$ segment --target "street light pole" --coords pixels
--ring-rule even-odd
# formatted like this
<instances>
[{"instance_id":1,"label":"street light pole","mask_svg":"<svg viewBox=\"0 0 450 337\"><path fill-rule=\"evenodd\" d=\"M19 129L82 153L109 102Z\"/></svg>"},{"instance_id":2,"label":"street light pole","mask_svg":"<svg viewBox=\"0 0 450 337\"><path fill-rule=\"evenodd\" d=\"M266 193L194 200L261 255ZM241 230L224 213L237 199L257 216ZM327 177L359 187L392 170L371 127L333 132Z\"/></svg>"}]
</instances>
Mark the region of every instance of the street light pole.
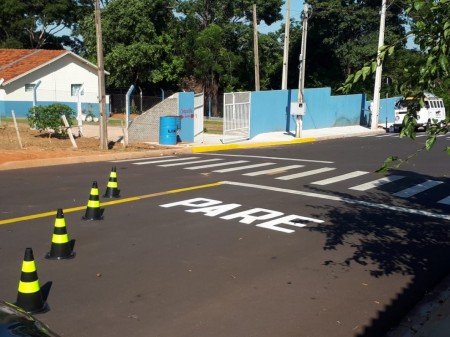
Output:
<instances>
[{"instance_id":1,"label":"street light pole","mask_svg":"<svg viewBox=\"0 0 450 337\"><path fill-rule=\"evenodd\" d=\"M372 113L371 120L371 129L378 129L378 124L380 105L380 95L382 75L382 61L378 56L377 58L377 64L375 80L374 88L373 101L373 108L371 112ZM382 0L382 4L380 22L380 26L377 56L380 54L380 50L384 43L385 26L386 6L386 0Z\"/></svg>"},{"instance_id":2,"label":"street light pole","mask_svg":"<svg viewBox=\"0 0 450 337\"><path fill-rule=\"evenodd\" d=\"M105 79L104 63L103 56L102 33L99 0L95 0L95 14L96 34L97 52L98 74L98 99L99 103L100 125L100 150L108 150L107 128L106 109Z\"/></svg>"},{"instance_id":3,"label":"street light pole","mask_svg":"<svg viewBox=\"0 0 450 337\"><path fill-rule=\"evenodd\" d=\"M284 45L283 63L282 76L282 90L287 90L288 74L288 68L289 46L290 24L290 15L291 1L287 0L286 16Z\"/></svg>"},{"instance_id":4,"label":"street light pole","mask_svg":"<svg viewBox=\"0 0 450 337\"><path fill-rule=\"evenodd\" d=\"M306 53L307 31L308 27L309 11L309 7L305 0L303 11L302 34L301 49L299 59L299 72L298 95L299 112L296 118L296 137L301 139L302 126L303 120L303 116L306 111L306 105L304 95L305 69Z\"/></svg>"}]
</instances>

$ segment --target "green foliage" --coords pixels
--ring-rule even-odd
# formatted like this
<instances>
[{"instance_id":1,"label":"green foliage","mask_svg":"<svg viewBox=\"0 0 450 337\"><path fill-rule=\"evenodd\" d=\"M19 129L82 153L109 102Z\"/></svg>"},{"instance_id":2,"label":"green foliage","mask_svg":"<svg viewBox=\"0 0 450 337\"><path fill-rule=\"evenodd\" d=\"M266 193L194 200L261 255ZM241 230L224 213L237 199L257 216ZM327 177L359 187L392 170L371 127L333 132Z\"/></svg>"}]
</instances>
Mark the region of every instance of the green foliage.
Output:
<instances>
[{"instance_id":1,"label":"green foliage","mask_svg":"<svg viewBox=\"0 0 450 337\"><path fill-rule=\"evenodd\" d=\"M307 47L306 80L306 85L311 87L311 82L318 86L330 86L334 90L351 74L352 87L350 88L352 93L373 92L373 81L364 82L359 79L371 79L374 65L370 63L364 64L365 60L374 58L377 51L381 1L366 0L356 1L326 0L311 0L307 2L312 6L312 14L309 23ZM395 5L389 6L387 13L385 38L387 42L402 41L404 19L401 2L397 1ZM385 70L385 75L392 78L390 71L396 67L387 66ZM300 40L293 40L295 44L300 44Z\"/></svg>"},{"instance_id":2,"label":"green foliage","mask_svg":"<svg viewBox=\"0 0 450 337\"><path fill-rule=\"evenodd\" d=\"M170 7L174 5L175 0L136 0L132 1L124 0L116 0L108 3L101 13L103 37L103 45L105 68L110 74L107 78L108 86L123 87L128 87L132 84L140 85L154 83L177 83L183 68L183 61L181 56L176 53L176 19ZM94 15L90 14L82 21L78 33L83 33L86 52L86 57L95 62L97 53L96 34Z\"/></svg>"},{"instance_id":3,"label":"green foliage","mask_svg":"<svg viewBox=\"0 0 450 337\"><path fill-rule=\"evenodd\" d=\"M45 131L49 132L50 136L54 133L59 136L65 136L67 132L63 122L61 118L62 115L65 115L70 126L74 117L75 119L75 113L69 106L62 104L56 103L58 104L54 104L46 106L36 106L30 109L27 115L29 125L41 131Z\"/></svg>"},{"instance_id":4,"label":"green foliage","mask_svg":"<svg viewBox=\"0 0 450 337\"><path fill-rule=\"evenodd\" d=\"M0 3L0 48L33 48L60 49L64 46L71 48L75 51L80 42L75 36L61 33L69 30L63 30L66 28L72 29L76 27L77 23L92 6L92 2L88 0L81 0L75 1L69 0L47 1L42 0L30 1L2 0Z\"/></svg>"},{"instance_id":5,"label":"green foliage","mask_svg":"<svg viewBox=\"0 0 450 337\"><path fill-rule=\"evenodd\" d=\"M405 160L396 160L401 164L407 161L422 150L430 150L435 146L438 134L448 134L450 126L449 111L450 65L450 0L404 0L406 12L410 19L411 30L405 37L412 36L420 51L418 55L409 54L414 57L414 62L404 63L403 73L410 75L409 79L405 76L405 82L400 87L404 96L414 96L420 99L418 104L408 107L408 111L403 121L400 137L407 137L413 140L415 139L417 123L416 119L418 111L423 103L423 92L431 92L441 94L446 105L447 117L443 123L437 124L436 120L431 121L427 127L427 139L424 147ZM381 47L377 58L368 63L384 62L398 56L398 41ZM355 73L349 75L340 90L346 93L350 92L356 83L360 80L364 67ZM380 170L381 173L390 168L399 166L390 166L393 157L389 157ZM374 73L377 67L371 67L370 73ZM445 151L450 154L448 146Z\"/></svg>"}]
</instances>

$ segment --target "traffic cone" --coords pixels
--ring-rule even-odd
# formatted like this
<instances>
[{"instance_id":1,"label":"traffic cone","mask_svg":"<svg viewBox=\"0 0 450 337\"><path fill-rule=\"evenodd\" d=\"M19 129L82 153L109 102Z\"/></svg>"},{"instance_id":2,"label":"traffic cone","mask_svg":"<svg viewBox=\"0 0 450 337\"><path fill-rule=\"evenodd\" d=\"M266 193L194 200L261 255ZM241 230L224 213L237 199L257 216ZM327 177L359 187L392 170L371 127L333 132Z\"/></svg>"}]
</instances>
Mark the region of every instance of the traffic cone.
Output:
<instances>
[{"instance_id":1,"label":"traffic cone","mask_svg":"<svg viewBox=\"0 0 450 337\"><path fill-rule=\"evenodd\" d=\"M116 169L114 166L111 171L109 179L107 184L107 188L105 193L103 197L108 198L119 198L120 196L120 190L118 189L117 174Z\"/></svg>"},{"instance_id":2,"label":"traffic cone","mask_svg":"<svg viewBox=\"0 0 450 337\"><path fill-rule=\"evenodd\" d=\"M82 220L102 220L103 218L103 209L100 209L100 205L98 187L96 180L95 182L94 180L91 190L85 214L82 218Z\"/></svg>"},{"instance_id":3,"label":"traffic cone","mask_svg":"<svg viewBox=\"0 0 450 337\"><path fill-rule=\"evenodd\" d=\"M75 253L73 251L69 241L69 237L67 233L63 211L62 209L58 209L57 212L52 239L51 249L50 252L46 254L46 259L70 259L75 257Z\"/></svg>"},{"instance_id":4,"label":"traffic cone","mask_svg":"<svg viewBox=\"0 0 450 337\"><path fill-rule=\"evenodd\" d=\"M30 314L45 312L49 310L47 303L43 299L40 287L36 268L32 248L26 248L25 254L22 266L21 276L18 288L17 300L15 304L16 306L20 307Z\"/></svg>"}]
</instances>

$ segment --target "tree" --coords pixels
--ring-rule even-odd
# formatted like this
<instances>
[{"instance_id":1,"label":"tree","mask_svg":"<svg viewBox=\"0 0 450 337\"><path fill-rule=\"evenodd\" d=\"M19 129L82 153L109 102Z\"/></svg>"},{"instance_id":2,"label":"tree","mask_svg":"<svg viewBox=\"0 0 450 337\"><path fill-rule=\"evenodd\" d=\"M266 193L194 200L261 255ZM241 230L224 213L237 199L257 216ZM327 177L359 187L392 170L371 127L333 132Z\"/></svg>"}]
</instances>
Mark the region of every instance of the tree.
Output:
<instances>
[{"instance_id":1,"label":"tree","mask_svg":"<svg viewBox=\"0 0 450 337\"><path fill-rule=\"evenodd\" d=\"M415 122L418 111L423 104L423 93L429 91L443 93L447 98L446 102L447 110L450 105L448 99L450 92L450 16L450 0L408 0L403 2L405 6L405 13L409 18L410 32L406 34L403 39L382 47L378 56L383 62L398 55L398 47L409 37L413 37L415 43L418 47L421 55L419 59L419 68L417 72L417 63L405 64L405 71L410 74L415 73L419 76L413 78L414 83L407 81L400 87L405 96L416 96L419 100L419 104L410 108L404 119L400 137L408 137L415 140L416 131ZM396 168L424 149L429 150L434 147L438 134L448 134L450 119L447 111L447 117L444 123L437 124L432 120L427 130L427 140L424 146L415 153L405 159L394 156L387 158L383 166L379 171L383 172L391 168ZM374 66L377 60L372 60L356 73L349 75L341 88L343 92L349 92L355 83L359 82L363 77L357 76L358 72L362 73L364 69L369 69L369 72L374 72ZM450 156L450 147L446 146L446 151Z\"/></svg>"},{"instance_id":2,"label":"tree","mask_svg":"<svg viewBox=\"0 0 450 337\"><path fill-rule=\"evenodd\" d=\"M116 0L108 2L101 12L102 19L103 41L105 67L111 74L107 77L108 85L119 87L128 87L132 84L145 85L159 83L177 83L183 65L182 58L174 53L175 47L175 27L176 20L172 10L174 1L160 0ZM91 13L82 23L78 32L83 34L85 47L85 56L93 62L96 58L96 38L94 17Z\"/></svg>"},{"instance_id":3,"label":"tree","mask_svg":"<svg viewBox=\"0 0 450 337\"><path fill-rule=\"evenodd\" d=\"M251 24L253 3L257 3L258 19L264 21L269 25L282 18L281 11L282 0L244 0L240 1L224 0L215 1L209 0L178 0L176 10L181 14L180 43L185 60L186 76L193 75L200 83L203 88L206 97L211 97L213 104L212 108L213 114L217 116L218 94L221 87L228 90L245 89L250 90L253 86L253 48Z\"/></svg>"},{"instance_id":4,"label":"tree","mask_svg":"<svg viewBox=\"0 0 450 337\"><path fill-rule=\"evenodd\" d=\"M0 2L0 48L31 48L60 49L64 47L76 48L79 43L77 37L71 35L71 30L75 28L78 22L92 6L91 0L58 0L48 1L42 0L30 1L4 0Z\"/></svg>"},{"instance_id":5,"label":"tree","mask_svg":"<svg viewBox=\"0 0 450 337\"><path fill-rule=\"evenodd\" d=\"M63 121L61 117L64 114L70 126L74 117L74 112L69 106L62 104L56 103L46 106L38 106L32 107L29 111L27 115L28 122L31 127L34 127L41 132L46 130L49 134L49 139L54 133L58 136L66 136L67 132Z\"/></svg>"},{"instance_id":6,"label":"tree","mask_svg":"<svg viewBox=\"0 0 450 337\"><path fill-rule=\"evenodd\" d=\"M364 64L364 60L370 59L376 55L378 41L380 1L372 0L310 0L311 16L309 22L308 45L306 68L307 84L318 86L331 86L335 91L348 75L354 72ZM389 43L400 40L404 33L402 10L399 0L397 6L390 6L387 12L385 40ZM293 25L294 31L293 35L298 37L293 40L292 50L300 51L300 24ZM352 88L357 92L373 92L372 85L358 83L359 86ZM385 75L390 76L390 68L385 69ZM298 58L298 53L293 53Z\"/></svg>"}]
</instances>

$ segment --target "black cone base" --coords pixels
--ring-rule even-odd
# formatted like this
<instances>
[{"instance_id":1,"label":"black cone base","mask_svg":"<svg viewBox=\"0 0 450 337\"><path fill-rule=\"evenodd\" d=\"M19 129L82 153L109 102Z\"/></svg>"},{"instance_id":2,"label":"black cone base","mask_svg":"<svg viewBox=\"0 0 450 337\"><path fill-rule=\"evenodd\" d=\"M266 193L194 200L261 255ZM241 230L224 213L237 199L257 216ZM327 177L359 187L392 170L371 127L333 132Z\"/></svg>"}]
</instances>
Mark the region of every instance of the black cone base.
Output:
<instances>
[{"instance_id":1,"label":"black cone base","mask_svg":"<svg viewBox=\"0 0 450 337\"><path fill-rule=\"evenodd\" d=\"M32 314L43 313L49 311L49 308L47 303L43 301L41 291L35 293L29 294L19 294L15 305L21 308L27 312L27 313Z\"/></svg>"},{"instance_id":2,"label":"black cone base","mask_svg":"<svg viewBox=\"0 0 450 337\"><path fill-rule=\"evenodd\" d=\"M82 220L103 220L103 209L93 208L87 208L85 215L82 218Z\"/></svg>"},{"instance_id":3,"label":"black cone base","mask_svg":"<svg viewBox=\"0 0 450 337\"><path fill-rule=\"evenodd\" d=\"M48 252L45 257L47 259L54 260L71 259L75 257L76 255L76 253L75 252L71 252L71 253L67 255L68 254L58 254L60 255L53 253L52 255L52 252Z\"/></svg>"},{"instance_id":4,"label":"black cone base","mask_svg":"<svg viewBox=\"0 0 450 337\"><path fill-rule=\"evenodd\" d=\"M108 188L107 189L104 195L102 196L105 198L119 198L120 196L120 190L116 189Z\"/></svg>"}]
</instances>

